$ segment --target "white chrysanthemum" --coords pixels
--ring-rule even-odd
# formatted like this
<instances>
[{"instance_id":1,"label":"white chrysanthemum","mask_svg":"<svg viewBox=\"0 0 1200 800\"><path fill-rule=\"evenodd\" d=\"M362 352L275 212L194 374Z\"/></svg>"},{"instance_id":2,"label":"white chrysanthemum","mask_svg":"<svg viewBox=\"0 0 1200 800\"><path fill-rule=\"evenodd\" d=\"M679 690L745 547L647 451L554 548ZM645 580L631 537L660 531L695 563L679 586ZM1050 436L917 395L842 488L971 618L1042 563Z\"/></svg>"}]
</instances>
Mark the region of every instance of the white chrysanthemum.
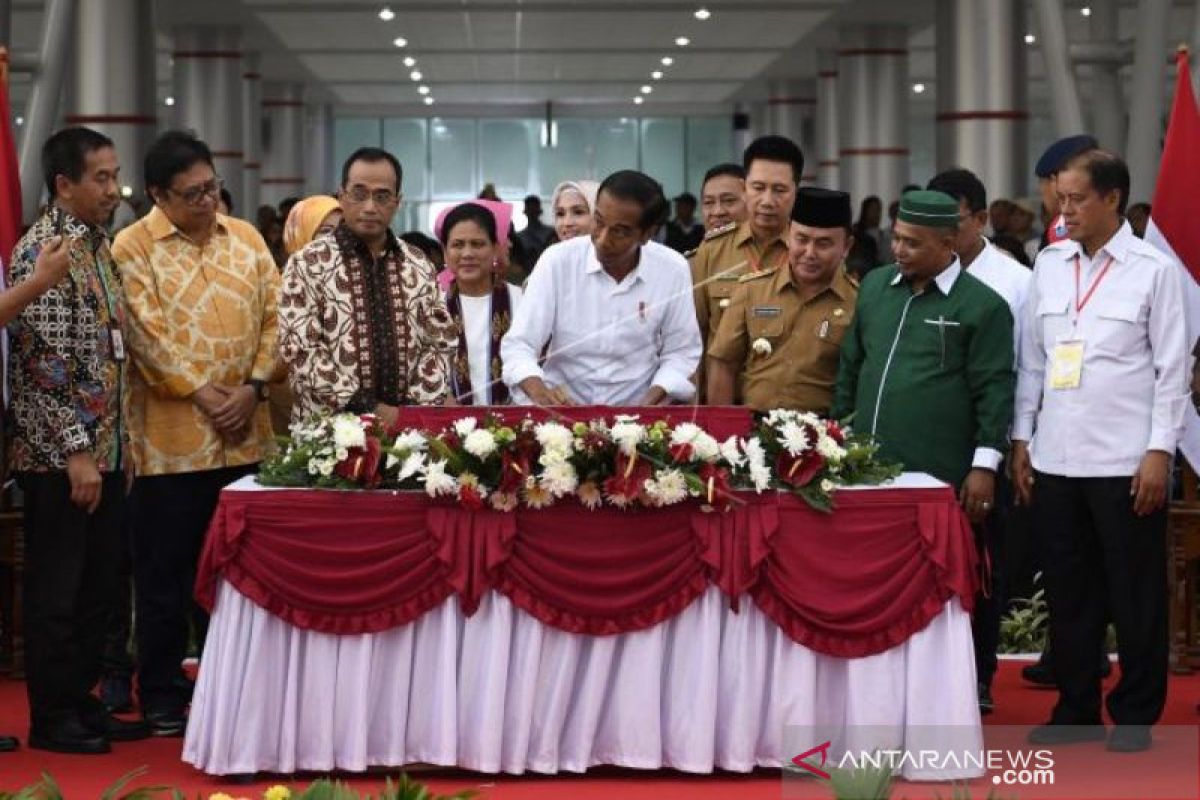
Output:
<instances>
[{"instance_id":1,"label":"white chrysanthemum","mask_svg":"<svg viewBox=\"0 0 1200 800\"><path fill-rule=\"evenodd\" d=\"M645 427L634 422L626 421L630 418L617 418L622 420L614 424L609 432L610 438L617 444L620 451L626 455L633 455L638 445L645 440L647 433Z\"/></svg>"},{"instance_id":2,"label":"white chrysanthemum","mask_svg":"<svg viewBox=\"0 0 1200 800\"><path fill-rule=\"evenodd\" d=\"M568 462L563 461L552 464L546 467L541 476L541 484L543 488L555 497L562 497L574 492L578 485L578 476L574 467Z\"/></svg>"},{"instance_id":3,"label":"white chrysanthemum","mask_svg":"<svg viewBox=\"0 0 1200 800\"><path fill-rule=\"evenodd\" d=\"M834 483L827 479L821 480L820 487L822 492L829 493L833 491L835 487Z\"/></svg>"},{"instance_id":4,"label":"white chrysanthemum","mask_svg":"<svg viewBox=\"0 0 1200 800\"><path fill-rule=\"evenodd\" d=\"M559 453L570 453L574 442L574 435L571 430L559 423L551 421L538 425L535 429L535 437L544 450Z\"/></svg>"},{"instance_id":5,"label":"white chrysanthemum","mask_svg":"<svg viewBox=\"0 0 1200 800\"><path fill-rule=\"evenodd\" d=\"M336 461L340 462L346 460L349 454L347 449L339 447L335 452Z\"/></svg>"},{"instance_id":6,"label":"white chrysanthemum","mask_svg":"<svg viewBox=\"0 0 1200 800\"><path fill-rule=\"evenodd\" d=\"M398 435L394 441L394 448L398 450L406 450L412 452L424 450L427 446L427 438L419 431L410 429L404 431Z\"/></svg>"},{"instance_id":7,"label":"white chrysanthemum","mask_svg":"<svg viewBox=\"0 0 1200 800\"><path fill-rule=\"evenodd\" d=\"M741 468L745 462L745 458L742 452L737 436L731 436L720 444L720 453L722 458L733 468Z\"/></svg>"},{"instance_id":8,"label":"white chrysanthemum","mask_svg":"<svg viewBox=\"0 0 1200 800\"><path fill-rule=\"evenodd\" d=\"M463 440L463 448L469 453L481 459L485 459L496 451L497 445L495 436L489 431L485 429L477 429L466 434Z\"/></svg>"},{"instance_id":9,"label":"white chrysanthemum","mask_svg":"<svg viewBox=\"0 0 1200 800\"><path fill-rule=\"evenodd\" d=\"M665 506L681 502L687 497L688 493L686 480L682 472L677 469L666 469L657 471L655 478L646 480L644 486L648 495L654 500L655 504Z\"/></svg>"},{"instance_id":10,"label":"white chrysanthemum","mask_svg":"<svg viewBox=\"0 0 1200 800\"><path fill-rule=\"evenodd\" d=\"M721 447L717 440L697 425L693 423L681 423L672 432L670 442L673 446L687 444L692 447L694 457L699 460L707 462L714 462L721 454Z\"/></svg>"},{"instance_id":11,"label":"white chrysanthemum","mask_svg":"<svg viewBox=\"0 0 1200 800\"><path fill-rule=\"evenodd\" d=\"M325 460L321 462L319 467L321 475L325 477L330 477L333 472L335 464L333 461Z\"/></svg>"},{"instance_id":12,"label":"white chrysanthemum","mask_svg":"<svg viewBox=\"0 0 1200 800\"><path fill-rule=\"evenodd\" d=\"M362 423L358 416L343 414L333 418L332 425L332 437L337 450L346 450L354 448L360 448L365 446L365 431Z\"/></svg>"},{"instance_id":13,"label":"white chrysanthemum","mask_svg":"<svg viewBox=\"0 0 1200 800\"><path fill-rule=\"evenodd\" d=\"M425 457L422 453L414 452L409 455L404 461L402 465L398 476L398 480L402 481L419 474L425 469Z\"/></svg>"},{"instance_id":14,"label":"white chrysanthemum","mask_svg":"<svg viewBox=\"0 0 1200 800\"><path fill-rule=\"evenodd\" d=\"M823 435L818 438L816 449L821 456L828 461L840 461L845 457L846 451L831 436Z\"/></svg>"},{"instance_id":15,"label":"white chrysanthemum","mask_svg":"<svg viewBox=\"0 0 1200 800\"><path fill-rule=\"evenodd\" d=\"M469 417L460 419L453 423L453 430L461 437L465 437L477 428L477 420L472 417Z\"/></svg>"},{"instance_id":16,"label":"white chrysanthemum","mask_svg":"<svg viewBox=\"0 0 1200 800\"><path fill-rule=\"evenodd\" d=\"M786 421L779 427L779 435L783 445L792 456L799 456L803 454L811 447L812 443L805 428L793 421Z\"/></svg>"},{"instance_id":17,"label":"white chrysanthemum","mask_svg":"<svg viewBox=\"0 0 1200 800\"><path fill-rule=\"evenodd\" d=\"M389 451L385 459L385 469L391 469L400 461L399 457L393 452Z\"/></svg>"},{"instance_id":18,"label":"white chrysanthemum","mask_svg":"<svg viewBox=\"0 0 1200 800\"><path fill-rule=\"evenodd\" d=\"M771 480L771 472L766 462L766 454L760 440L755 436L745 441L744 446L750 477L756 491L761 492L769 488Z\"/></svg>"},{"instance_id":19,"label":"white chrysanthemum","mask_svg":"<svg viewBox=\"0 0 1200 800\"><path fill-rule=\"evenodd\" d=\"M432 461L426 466L424 480L426 493L433 498L440 495L455 494L457 490L457 482L454 477L446 473L446 461L442 460Z\"/></svg>"}]
</instances>

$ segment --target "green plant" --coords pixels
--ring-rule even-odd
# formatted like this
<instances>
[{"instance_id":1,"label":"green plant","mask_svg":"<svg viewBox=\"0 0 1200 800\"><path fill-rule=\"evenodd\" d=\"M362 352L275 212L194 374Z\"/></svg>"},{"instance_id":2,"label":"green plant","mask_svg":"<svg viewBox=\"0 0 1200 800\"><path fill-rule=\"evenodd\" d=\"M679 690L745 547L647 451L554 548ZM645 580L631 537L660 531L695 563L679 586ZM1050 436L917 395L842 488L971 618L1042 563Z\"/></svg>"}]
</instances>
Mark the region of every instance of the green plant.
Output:
<instances>
[{"instance_id":1,"label":"green plant","mask_svg":"<svg viewBox=\"0 0 1200 800\"><path fill-rule=\"evenodd\" d=\"M1025 653L1040 652L1044 649L1048 632L1049 613L1044 590L1039 588L1030 598L1017 598L1010 602L1010 609L1001 621L999 652L1004 653ZM1034 577L1034 584L1040 582L1041 572Z\"/></svg>"},{"instance_id":2,"label":"green plant","mask_svg":"<svg viewBox=\"0 0 1200 800\"><path fill-rule=\"evenodd\" d=\"M850 769L830 769L830 783L836 800L888 800L892 794L893 773L890 767L863 766Z\"/></svg>"}]
</instances>

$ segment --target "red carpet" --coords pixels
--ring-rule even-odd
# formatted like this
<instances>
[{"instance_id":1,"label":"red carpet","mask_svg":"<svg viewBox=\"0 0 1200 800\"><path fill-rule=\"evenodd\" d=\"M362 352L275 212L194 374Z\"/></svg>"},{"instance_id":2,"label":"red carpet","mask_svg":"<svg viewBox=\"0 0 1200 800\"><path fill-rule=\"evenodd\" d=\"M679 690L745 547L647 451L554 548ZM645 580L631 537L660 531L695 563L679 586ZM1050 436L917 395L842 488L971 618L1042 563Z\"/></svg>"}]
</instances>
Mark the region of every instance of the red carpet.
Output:
<instances>
[{"instance_id":1,"label":"red carpet","mask_svg":"<svg viewBox=\"0 0 1200 800\"><path fill-rule=\"evenodd\" d=\"M613 797L757 800L783 797L779 772L766 770L747 776L738 775L688 776L672 772L648 773L626 770L601 769L582 776L528 777L496 776L441 770L415 774L440 793L476 787L484 800L532 800L569 797L573 800L594 800ZM263 781L250 785L238 785L204 776L179 760L181 740L153 740L115 745L112 755L96 757L66 756L25 749L12 754L0 754L0 791L11 791L37 780L43 770L54 776L68 800L94 800L114 780L130 770L144 766L149 771L133 785L169 785L181 788L189 797L217 791L257 799L274 781ZM985 719L987 724L1028 725L1045 721L1056 693L1029 688L1019 678L1019 662L1003 662L994 689L998 712ZM1195 708L1200 698L1200 675L1171 678L1170 693L1163 724L1196 726L1200 721ZM28 723L24 685L16 682L0 681L0 731L17 734L24 740ZM1180 754L1158 746L1146 754L1126 756L1143 782L1162 766L1155 761L1173 757L1177 767ZM951 788L944 784L909 784L900 782L893 797L909 800L952 796ZM385 773L345 778L362 790L381 788ZM833 797L827 787L814 784L805 788L805 797ZM1078 746L1085 770L1090 748L1102 754L1099 744ZM1000 790L999 798L1031 797L1032 793ZM993 787L973 787L975 798L984 798ZM302 776L297 784L316 776ZM1038 797L1052 796L1039 789Z\"/></svg>"}]
</instances>

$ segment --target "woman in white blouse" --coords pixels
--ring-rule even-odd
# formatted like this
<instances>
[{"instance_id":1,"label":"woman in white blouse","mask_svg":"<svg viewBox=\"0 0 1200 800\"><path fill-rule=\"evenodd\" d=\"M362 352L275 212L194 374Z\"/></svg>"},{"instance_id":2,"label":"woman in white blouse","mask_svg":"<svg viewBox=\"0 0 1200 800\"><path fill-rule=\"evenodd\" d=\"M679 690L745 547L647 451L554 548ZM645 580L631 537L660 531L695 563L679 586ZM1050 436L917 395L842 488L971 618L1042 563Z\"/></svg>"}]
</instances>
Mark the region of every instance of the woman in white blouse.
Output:
<instances>
[{"instance_id":1,"label":"woman in white blouse","mask_svg":"<svg viewBox=\"0 0 1200 800\"><path fill-rule=\"evenodd\" d=\"M583 235L589 235L592 230L598 183L590 180L563 181L554 190L551 204L556 232L558 241L565 241Z\"/></svg>"},{"instance_id":2,"label":"woman in white blouse","mask_svg":"<svg viewBox=\"0 0 1200 800\"><path fill-rule=\"evenodd\" d=\"M459 205L448 211L436 227L453 280L447 292L447 307L460 325L459 344L452 371L452 388L459 403L466 405L504 405L510 402L509 392L501 378L500 341L511 325L512 317L522 297L521 289L504 281L497 269L506 261L508 218L512 210L506 204L483 200L474 200Z\"/></svg>"}]
</instances>

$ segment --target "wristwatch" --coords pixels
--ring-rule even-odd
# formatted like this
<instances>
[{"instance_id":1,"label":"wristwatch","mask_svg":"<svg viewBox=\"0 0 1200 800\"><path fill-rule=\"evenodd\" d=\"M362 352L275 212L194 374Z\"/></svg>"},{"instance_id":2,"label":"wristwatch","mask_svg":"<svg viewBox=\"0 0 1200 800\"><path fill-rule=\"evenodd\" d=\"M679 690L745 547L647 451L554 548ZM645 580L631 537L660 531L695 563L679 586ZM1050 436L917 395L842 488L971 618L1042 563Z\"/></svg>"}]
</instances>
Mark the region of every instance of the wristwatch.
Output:
<instances>
[{"instance_id":1,"label":"wristwatch","mask_svg":"<svg viewBox=\"0 0 1200 800\"><path fill-rule=\"evenodd\" d=\"M246 381L246 385L253 387L256 399L259 402L266 402L268 399L268 392L266 382L258 379L250 379Z\"/></svg>"}]
</instances>

